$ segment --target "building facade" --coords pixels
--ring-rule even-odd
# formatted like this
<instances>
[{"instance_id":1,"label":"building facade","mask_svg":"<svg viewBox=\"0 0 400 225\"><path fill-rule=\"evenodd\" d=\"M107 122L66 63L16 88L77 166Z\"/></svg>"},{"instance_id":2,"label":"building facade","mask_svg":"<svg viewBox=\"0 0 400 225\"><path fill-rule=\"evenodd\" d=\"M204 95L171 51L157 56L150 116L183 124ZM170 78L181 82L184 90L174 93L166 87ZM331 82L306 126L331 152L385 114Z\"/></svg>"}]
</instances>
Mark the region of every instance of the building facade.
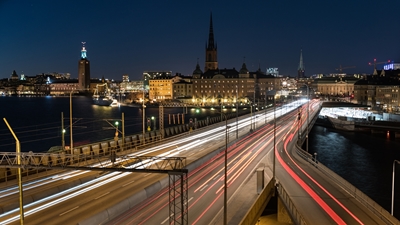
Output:
<instances>
[{"instance_id":1,"label":"building facade","mask_svg":"<svg viewBox=\"0 0 400 225\"><path fill-rule=\"evenodd\" d=\"M144 88L147 90L149 90L150 82L151 79L156 79L158 77L172 77L172 71L144 71L143 74L143 78Z\"/></svg>"}]
</instances>

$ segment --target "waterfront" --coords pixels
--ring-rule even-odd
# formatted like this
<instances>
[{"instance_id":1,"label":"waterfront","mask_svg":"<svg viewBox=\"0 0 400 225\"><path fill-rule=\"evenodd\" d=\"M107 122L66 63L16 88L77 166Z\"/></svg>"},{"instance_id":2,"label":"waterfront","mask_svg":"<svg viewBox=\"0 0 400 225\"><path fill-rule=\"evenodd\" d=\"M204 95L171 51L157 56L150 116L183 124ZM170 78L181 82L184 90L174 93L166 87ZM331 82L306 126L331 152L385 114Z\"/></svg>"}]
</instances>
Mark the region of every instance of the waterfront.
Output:
<instances>
[{"instance_id":1,"label":"waterfront","mask_svg":"<svg viewBox=\"0 0 400 225\"><path fill-rule=\"evenodd\" d=\"M1 108L0 115L2 119L0 123L0 151L4 152L11 151L15 151L15 141L2 118L6 118L11 127L16 134L21 144L21 151L26 152L30 151L37 152L43 152L48 150L53 146L61 146L62 141L61 124L61 114L63 111L65 134L65 142L67 146L70 144L69 125L70 97L0 97L0 102ZM112 107L92 105L92 98L81 96L72 96L73 138L74 146L111 139L115 136L115 129L109 123L114 124L115 121L119 121L119 130L121 130L122 113L124 113L125 121L125 134L128 135L142 132L142 108L129 106ZM219 116L218 111L202 110L197 114L193 108L170 108L164 107L164 127L170 126L168 113L171 115L171 126L174 124L172 115L175 114L175 124L178 124L177 114L185 113L184 118L187 124L190 118L203 118L207 116ZM159 116L158 107L154 108L149 107L145 109L146 118L156 117L156 127L159 127L158 118ZM225 109L224 112L229 113L232 109ZM151 127L153 127L155 121L151 121Z\"/></svg>"},{"instance_id":2,"label":"waterfront","mask_svg":"<svg viewBox=\"0 0 400 225\"><path fill-rule=\"evenodd\" d=\"M309 152L312 154L317 153L317 160L348 181L388 211L390 212L391 208L392 180L393 160L400 160L400 139L387 139L383 135L379 136L363 133L340 131L320 126L314 126L311 131L309 137ZM396 218L400 218L400 165L396 165L396 169L395 202L394 206Z\"/></svg>"},{"instance_id":3,"label":"waterfront","mask_svg":"<svg viewBox=\"0 0 400 225\"><path fill-rule=\"evenodd\" d=\"M370 197L383 207L390 212L392 171L393 159L400 160L400 140L389 140L384 138L362 133L344 132L318 126L314 126L310 134L309 149L311 153L317 152L318 160L351 183ZM6 118L16 133L21 142L21 151L25 152L30 151L46 151L52 146L61 145L61 112L64 112L64 127L69 127L69 97L0 97L0 103L2 107L0 113L1 118ZM73 104L74 132L74 143L78 144L110 139L114 136L115 130L106 121L112 122L120 119L123 111L125 115L125 129L127 134L142 132L142 108L125 106L117 107L104 107L93 105L91 99L83 96L72 97ZM3 121L0 124L0 151L15 151L15 142L10 132ZM174 114L186 112L185 108L165 108L165 123L167 124L169 113ZM146 117L158 116L158 108L146 108ZM201 117L189 108L185 117L186 123L190 118ZM400 196L396 195L395 214L399 219ZM400 164L396 171L396 179L399 183L400 175ZM69 135L65 135L66 145L69 145ZM397 193L400 193L400 183L396 186ZM213 111L213 115L218 115L217 111Z\"/></svg>"}]
</instances>

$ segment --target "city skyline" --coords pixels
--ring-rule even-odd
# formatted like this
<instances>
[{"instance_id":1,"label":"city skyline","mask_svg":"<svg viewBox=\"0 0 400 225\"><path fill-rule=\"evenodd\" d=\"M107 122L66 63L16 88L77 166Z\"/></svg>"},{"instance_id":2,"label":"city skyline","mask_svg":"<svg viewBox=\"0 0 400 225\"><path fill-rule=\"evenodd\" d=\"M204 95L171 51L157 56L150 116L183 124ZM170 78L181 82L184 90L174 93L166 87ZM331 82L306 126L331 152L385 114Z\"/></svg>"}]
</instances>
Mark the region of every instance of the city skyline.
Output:
<instances>
[{"instance_id":1,"label":"city skyline","mask_svg":"<svg viewBox=\"0 0 400 225\"><path fill-rule=\"evenodd\" d=\"M277 66L281 75L296 77L302 49L306 77L319 73L334 73L336 68L349 66L354 67L343 71L350 73L372 73L373 67L367 65L376 58L378 62L390 60L400 62L397 38L400 33L397 28L400 22L396 17L396 9L400 6L400 2L392 2L389 6L376 1L338 1L333 3L305 1L283 1L278 3L233 1L216 3L211 1L191 2L182 1L171 3L156 1L136 3L128 1L119 1L110 4L94 1L79 2L23 1L16 2L7 0L0 3L0 29L4 31L0 37L0 78L9 78L14 70L20 75L32 76L43 73L59 72L70 73L72 78L77 78L78 68L77 63L80 58L81 42L86 42L87 56L91 63L91 77L122 80L122 74L128 74L131 80L141 79L143 71L170 71L184 75L191 75L198 61L203 71L205 58L205 46L208 36L210 12L213 16L214 36L218 49L218 68L234 68L239 70L244 61L251 72Z\"/></svg>"}]
</instances>

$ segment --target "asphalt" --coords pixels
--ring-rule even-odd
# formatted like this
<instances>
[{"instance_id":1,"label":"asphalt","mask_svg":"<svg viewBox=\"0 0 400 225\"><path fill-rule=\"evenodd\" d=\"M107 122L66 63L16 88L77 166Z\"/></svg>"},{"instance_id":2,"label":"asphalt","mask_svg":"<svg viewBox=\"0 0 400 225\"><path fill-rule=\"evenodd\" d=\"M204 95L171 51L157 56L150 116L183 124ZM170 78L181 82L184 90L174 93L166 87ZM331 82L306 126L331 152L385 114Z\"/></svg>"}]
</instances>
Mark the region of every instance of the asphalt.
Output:
<instances>
[{"instance_id":1,"label":"asphalt","mask_svg":"<svg viewBox=\"0 0 400 225\"><path fill-rule=\"evenodd\" d=\"M232 197L228 201L228 209L227 221L228 225L239 225L241 221L245 216L250 208L254 203L259 196L257 192L256 185L257 182L256 177L256 173L255 171L249 175L240 187L240 188L236 190ZM273 210L268 210L264 210L263 214L258 220L257 225L288 225L291 223L283 223L277 221L277 213L273 211L277 211L277 207L272 205ZM271 180L272 176L272 170L268 167L264 167L265 181L265 186ZM221 210L218 215L211 224L223 224L223 211ZM268 154L258 165L271 165L271 163L268 164ZM259 168L263 166L259 166Z\"/></svg>"}]
</instances>

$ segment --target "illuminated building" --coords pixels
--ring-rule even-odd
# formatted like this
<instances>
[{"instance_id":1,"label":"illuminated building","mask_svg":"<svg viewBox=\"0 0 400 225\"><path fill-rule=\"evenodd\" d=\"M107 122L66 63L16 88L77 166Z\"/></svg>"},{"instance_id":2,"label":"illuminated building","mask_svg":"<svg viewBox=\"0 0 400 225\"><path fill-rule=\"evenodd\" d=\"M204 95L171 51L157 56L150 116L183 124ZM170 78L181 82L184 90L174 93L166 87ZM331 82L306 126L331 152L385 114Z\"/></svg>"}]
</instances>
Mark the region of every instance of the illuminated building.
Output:
<instances>
[{"instance_id":1,"label":"illuminated building","mask_svg":"<svg viewBox=\"0 0 400 225\"><path fill-rule=\"evenodd\" d=\"M90 63L88 59L87 60L87 55L85 45L86 42L82 42L81 59L79 60L78 67L78 77L79 89L84 90L89 90L90 86Z\"/></svg>"}]
</instances>

